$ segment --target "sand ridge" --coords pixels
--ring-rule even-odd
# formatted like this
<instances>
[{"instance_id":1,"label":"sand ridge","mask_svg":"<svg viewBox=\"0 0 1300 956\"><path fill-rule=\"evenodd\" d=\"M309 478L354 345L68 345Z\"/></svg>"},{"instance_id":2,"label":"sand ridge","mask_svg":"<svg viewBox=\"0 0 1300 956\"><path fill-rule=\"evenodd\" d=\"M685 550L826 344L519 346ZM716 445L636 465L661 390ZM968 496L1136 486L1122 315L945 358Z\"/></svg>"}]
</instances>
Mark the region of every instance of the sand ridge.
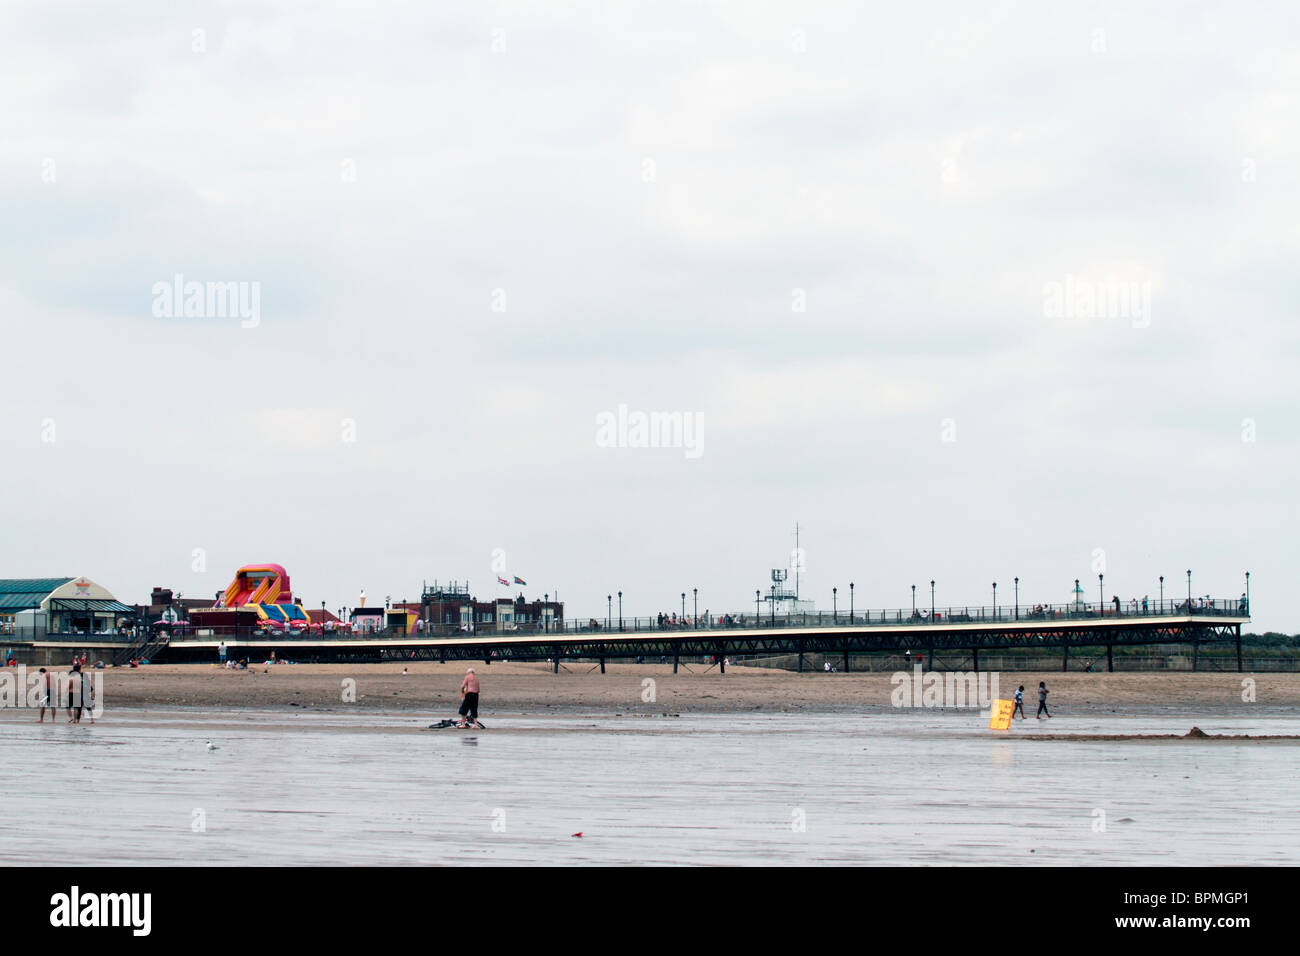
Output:
<instances>
[{"instance_id":1,"label":"sand ridge","mask_svg":"<svg viewBox=\"0 0 1300 956\"><path fill-rule=\"evenodd\" d=\"M865 713L890 711L893 685L890 673L799 673L732 665L725 674L696 663L673 675L671 664L609 664L604 675L594 663L567 663L558 675L541 663L473 664L482 684L482 713L535 713L634 714L754 712ZM371 664L256 664L241 672L210 664L164 665L106 669L102 672L104 706L275 709L359 707L369 709L448 714L456 710L466 663L415 662ZM1051 693L1047 702L1052 714L1177 714L1243 717L1300 710L1300 673L1238 674L1234 672L1064 673L1000 673L997 696L1010 699L1018 685L1025 685L1025 711L1033 719L1038 681L1044 680Z\"/></svg>"}]
</instances>

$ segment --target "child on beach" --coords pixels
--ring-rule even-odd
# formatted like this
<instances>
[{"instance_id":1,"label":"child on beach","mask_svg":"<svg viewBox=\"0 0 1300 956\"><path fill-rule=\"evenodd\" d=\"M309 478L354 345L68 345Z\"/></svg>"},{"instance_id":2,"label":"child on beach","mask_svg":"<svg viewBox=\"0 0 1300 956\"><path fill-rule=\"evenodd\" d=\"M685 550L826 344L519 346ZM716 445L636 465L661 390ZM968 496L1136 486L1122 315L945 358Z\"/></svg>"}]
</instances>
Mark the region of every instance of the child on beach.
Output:
<instances>
[{"instance_id":1,"label":"child on beach","mask_svg":"<svg viewBox=\"0 0 1300 956\"><path fill-rule=\"evenodd\" d=\"M1045 682L1040 682L1038 693L1039 703L1036 719L1040 719L1044 713L1050 719L1052 715L1047 710L1046 699L1049 692L1045 686Z\"/></svg>"},{"instance_id":2,"label":"child on beach","mask_svg":"<svg viewBox=\"0 0 1300 956\"><path fill-rule=\"evenodd\" d=\"M1018 713L1022 719L1027 719L1023 710L1023 700L1024 686L1021 684L1015 693L1014 698L1015 706L1013 712L1013 718Z\"/></svg>"}]
</instances>

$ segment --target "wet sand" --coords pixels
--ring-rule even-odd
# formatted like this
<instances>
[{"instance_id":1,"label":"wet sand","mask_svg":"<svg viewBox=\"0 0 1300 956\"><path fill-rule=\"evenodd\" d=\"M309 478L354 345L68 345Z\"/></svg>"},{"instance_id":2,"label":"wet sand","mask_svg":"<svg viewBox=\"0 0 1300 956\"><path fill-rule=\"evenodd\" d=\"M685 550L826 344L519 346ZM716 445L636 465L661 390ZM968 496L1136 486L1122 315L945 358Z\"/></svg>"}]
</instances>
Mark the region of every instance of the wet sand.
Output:
<instances>
[{"instance_id":1,"label":"wet sand","mask_svg":"<svg viewBox=\"0 0 1300 956\"><path fill-rule=\"evenodd\" d=\"M556 676L545 663L473 664L482 682L482 714L486 723L492 714L578 714L871 713L890 713L892 684L888 673L846 674L804 673L732 666L724 676L695 663L673 676L671 665L609 664L603 676L595 664L567 664ZM247 671L226 670L214 665L147 665L138 669L120 668L104 670L103 698L106 708L120 707L410 710L449 716L459 706L459 686L467 665L415 662L404 677L401 664L255 664ZM1000 673L998 695L1009 700L1020 683L1025 686L1025 710L1033 722L1038 681L1047 682L1051 714L1185 715L1194 719L1179 731L1184 733L1198 717L1300 713L1300 674L1172 673L1044 673ZM1243 678L1253 681L1254 702L1243 701Z\"/></svg>"},{"instance_id":2,"label":"wet sand","mask_svg":"<svg viewBox=\"0 0 1300 956\"><path fill-rule=\"evenodd\" d=\"M781 864L1295 865L1300 862L1300 829L1293 784L1297 743L1180 738L1190 727L1183 717L1071 717L1053 723L1079 738L1047 740L991 732L977 714L922 709L878 714L684 714L679 717L497 717L487 731L425 730L429 717L405 711L219 710L124 707L96 725L37 724L0 714L0 742L17 772L0 779L0 863L37 864L71 857L86 865L595 864ZM1295 737L1300 718L1225 717L1197 723L1209 735Z\"/></svg>"}]
</instances>

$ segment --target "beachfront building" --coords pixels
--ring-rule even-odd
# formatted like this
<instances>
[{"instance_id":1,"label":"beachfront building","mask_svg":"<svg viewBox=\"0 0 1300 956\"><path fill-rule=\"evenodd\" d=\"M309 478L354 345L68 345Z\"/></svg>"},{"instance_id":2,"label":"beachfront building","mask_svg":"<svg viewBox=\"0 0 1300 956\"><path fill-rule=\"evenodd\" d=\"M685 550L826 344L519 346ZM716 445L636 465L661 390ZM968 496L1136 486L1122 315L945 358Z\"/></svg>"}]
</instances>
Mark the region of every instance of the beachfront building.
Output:
<instances>
[{"instance_id":1,"label":"beachfront building","mask_svg":"<svg viewBox=\"0 0 1300 956\"><path fill-rule=\"evenodd\" d=\"M137 621L141 624L165 623L171 625L181 624L189 621L191 611L211 608L214 599L202 598L186 598L180 593L167 588L154 587L150 593L150 605L137 605L135 609L137 613Z\"/></svg>"},{"instance_id":2,"label":"beachfront building","mask_svg":"<svg viewBox=\"0 0 1300 956\"><path fill-rule=\"evenodd\" d=\"M510 631L521 630L557 631L563 628L564 606L562 602L546 599L528 601L521 592L514 598L505 597L482 602L471 595L468 584L453 582L443 585L436 581L424 588L419 608L419 617L426 627L444 631L454 629L461 631L487 629Z\"/></svg>"},{"instance_id":3,"label":"beachfront building","mask_svg":"<svg viewBox=\"0 0 1300 956\"><path fill-rule=\"evenodd\" d=\"M134 608L117 600L110 591L83 576L25 579L0 579L0 631L15 638L31 640L48 633L85 635L114 633L123 630L133 622L136 612Z\"/></svg>"}]
</instances>

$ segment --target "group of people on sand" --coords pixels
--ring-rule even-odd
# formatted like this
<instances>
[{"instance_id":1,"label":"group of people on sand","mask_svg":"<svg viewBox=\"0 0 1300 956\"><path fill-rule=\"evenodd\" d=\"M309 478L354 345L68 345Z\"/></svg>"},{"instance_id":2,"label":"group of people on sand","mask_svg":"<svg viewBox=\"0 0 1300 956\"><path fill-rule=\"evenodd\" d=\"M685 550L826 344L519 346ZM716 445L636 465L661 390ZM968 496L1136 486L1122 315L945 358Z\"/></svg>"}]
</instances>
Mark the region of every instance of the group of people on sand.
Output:
<instances>
[{"instance_id":1,"label":"group of people on sand","mask_svg":"<svg viewBox=\"0 0 1300 956\"><path fill-rule=\"evenodd\" d=\"M1038 692L1038 711L1035 719L1040 719L1045 715L1050 719L1052 715L1047 710L1046 700L1049 692L1046 687L1044 682L1040 681ZM1013 718L1018 713L1021 719L1027 719L1023 709L1023 697L1025 690L1024 685L1020 685L1015 693L1014 702Z\"/></svg>"},{"instance_id":2,"label":"group of people on sand","mask_svg":"<svg viewBox=\"0 0 1300 956\"><path fill-rule=\"evenodd\" d=\"M81 663L74 663L72 669L65 678L42 667L39 670L43 686L38 721L43 723L46 710L50 710L52 723L56 722L60 698L66 696L68 723L80 724L84 710L89 717L91 725L95 723L94 716L95 704L93 683L89 675L82 671Z\"/></svg>"}]
</instances>

